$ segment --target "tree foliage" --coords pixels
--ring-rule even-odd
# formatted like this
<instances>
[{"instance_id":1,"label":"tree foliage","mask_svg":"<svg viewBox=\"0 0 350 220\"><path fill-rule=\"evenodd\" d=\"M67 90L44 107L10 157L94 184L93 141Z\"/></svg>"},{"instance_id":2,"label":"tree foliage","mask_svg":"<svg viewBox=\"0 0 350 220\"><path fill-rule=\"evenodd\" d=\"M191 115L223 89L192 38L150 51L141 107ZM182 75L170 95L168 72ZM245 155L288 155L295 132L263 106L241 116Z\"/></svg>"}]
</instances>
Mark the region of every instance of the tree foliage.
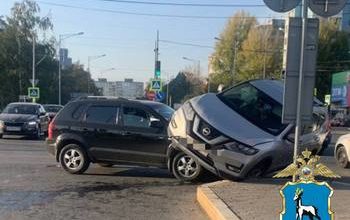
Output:
<instances>
[{"instance_id":1,"label":"tree foliage","mask_svg":"<svg viewBox=\"0 0 350 220\"><path fill-rule=\"evenodd\" d=\"M250 29L246 40L243 42L242 49L239 54L237 62L238 69L237 70L236 81L242 81L251 79L266 78L280 78L282 66L282 60L283 52L282 50L284 37L284 33L279 30L273 29L271 25L262 25Z\"/></svg>"},{"instance_id":2,"label":"tree foliage","mask_svg":"<svg viewBox=\"0 0 350 220\"><path fill-rule=\"evenodd\" d=\"M338 30L340 25L338 20L334 19L330 19L326 20L322 20L320 24L320 29L318 47L317 67L316 78L317 97L323 101L326 94L330 94L331 90L331 84L332 74L335 73L347 70L349 70L350 65L350 53L349 34L346 32Z\"/></svg>"},{"instance_id":3,"label":"tree foliage","mask_svg":"<svg viewBox=\"0 0 350 220\"><path fill-rule=\"evenodd\" d=\"M32 79L32 54L33 40L35 40L36 54L36 77L39 81L37 86L41 89L41 97L39 101L42 103L58 103L58 63L56 57L56 45L54 39L46 39L44 35L48 30L52 30L53 26L49 17L39 17L40 8L34 1L24 0L22 2L14 4L9 17L0 17L0 78L1 82L0 87L0 107L2 107L10 102L18 101L19 95L27 95L27 88L31 86L30 80ZM70 93L74 91L86 91L81 84L85 83L78 77L74 77L77 67L86 74L88 80L89 75L81 67L77 66L62 73L62 87L66 86L65 89L62 89L63 103L69 101ZM91 90L97 91L92 83ZM40 32L43 36L39 36ZM68 78L68 82L64 80Z\"/></svg>"},{"instance_id":4,"label":"tree foliage","mask_svg":"<svg viewBox=\"0 0 350 220\"><path fill-rule=\"evenodd\" d=\"M234 60L238 55L243 43L247 37L250 30L252 28L257 24L256 18L252 16L249 13L242 11L235 13L235 15L229 19L215 46L215 51L212 55L212 62L214 73L210 81L214 88L219 84L223 84L227 86L231 84L234 79L233 75L234 67Z\"/></svg>"}]
</instances>

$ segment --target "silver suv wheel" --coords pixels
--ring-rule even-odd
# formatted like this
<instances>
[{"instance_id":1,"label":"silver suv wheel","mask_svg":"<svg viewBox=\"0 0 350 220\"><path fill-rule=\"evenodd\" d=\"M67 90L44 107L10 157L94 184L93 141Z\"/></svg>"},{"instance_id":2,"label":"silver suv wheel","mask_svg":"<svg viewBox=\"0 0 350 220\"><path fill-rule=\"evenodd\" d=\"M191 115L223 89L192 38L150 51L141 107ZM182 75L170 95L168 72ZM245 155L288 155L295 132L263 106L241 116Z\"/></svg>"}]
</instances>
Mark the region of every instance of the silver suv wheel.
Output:
<instances>
[{"instance_id":1,"label":"silver suv wheel","mask_svg":"<svg viewBox=\"0 0 350 220\"><path fill-rule=\"evenodd\" d=\"M196 181L200 178L204 171L202 167L195 159L188 155L182 152L178 152L174 157L172 161L172 172L176 178L182 181L187 182L192 182Z\"/></svg>"},{"instance_id":2,"label":"silver suv wheel","mask_svg":"<svg viewBox=\"0 0 350 220\"><path fill-rule=\"evenodd\" d=\"M61 165L63 169L70 173L75 174L80 174L86 171L89 166L90 162L90 161L86 153L82 147L76 144L68 144L60 151L59 160Z\"/></svg>"},{"instance_id":3,"label":"silver suv wheel","mask_svg":"<svg viewBox=\"0 0 350 220\"><path fill-rule=\"evenodd\" d=\"M186 178L190 178L195 175L198 169L198 166L194 159L187 155L183 155L177 162L176 167L180 175Z\"/></svg>"},{"instance_id":4,"label":"silver suv wheel","mask_svg":"<svg viewBox=\"0 0 350 220\"><path fill-rule=\"evenodd\" d=\"M84 162L84 158L81 156L81 152L79 150L73 149L69 149L69 150L65 152L64 157L64 162L67 168L74 170L80 169Z\"/></svg>"}]
</instances>

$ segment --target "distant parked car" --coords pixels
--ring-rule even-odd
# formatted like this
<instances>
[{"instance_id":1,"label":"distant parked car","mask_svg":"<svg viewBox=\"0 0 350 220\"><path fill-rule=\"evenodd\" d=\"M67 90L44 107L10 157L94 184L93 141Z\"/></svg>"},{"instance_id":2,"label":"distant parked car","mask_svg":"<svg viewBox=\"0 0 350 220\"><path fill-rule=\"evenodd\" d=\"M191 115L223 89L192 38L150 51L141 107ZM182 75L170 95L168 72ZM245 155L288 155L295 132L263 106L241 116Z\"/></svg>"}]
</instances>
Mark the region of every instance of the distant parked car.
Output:
<instances>
[{"instance_id":1,"label":"distant parked car","mask_svg":"<svg viewBox=\"0 0 350 220\"><path fill-rule=\"evenodd\" d=\"M94 97L87 97L68 103L56 116L50 124L47 141L48 149L49 153L55 156L56 161L60 163L63 169L70 173L75 174L83 173L88 167L91 162L100 164L102 166L111 166L115 164L130 164L144 166L153 166L167 168L167 151L170 143L167 134L167 127L174 110L166 105L156 102L136 100L131 100L120 98Z\"/></svg>"},{"instance_id":2,"label":"distant parked car","mask_svg":"<svg viewBox=\"0 0 350 220\"><path fill-rule=\"evenodd\" d=\"M202 175L204 170L208 170L219 176L237 179L242 179L252 176L256 177L283 168L292 162L295 131L293 124L282 124L283 82L275 80L252 80L231 87L218 94L207 94L196 97L188 101L174 113L169 128L169 136L172 141L171 147L175 152L180 151L185 153L180 157L170 157L173 175L184 181L194 181ZM315 154L320 152L328 145L330 138L330 123L327 109L318 104L315 106L311 124L303 125L301 138L302 148L307 148Z\"/></svg>"},{"instance_id":3,"label":"distant parked car","mask_svg":"<svg viewBox=\"0 0 350 220\"><path fill-rule=\"evenodd\" d=\"M340 136L335 146L335 150L334 152L335 158L336 160L339 165L340 166L344 168L350 168L350 134L348 134Z\"/></svg>"},{"instance_id":4,"label":"distant parked car","mask_svg":"<svg viewBox=\"0 0 350 220\"><path fill-rule=\"evenodd\" d=\"M9 103L0 115L0 139L5 135L24 135L33 137L39 139L45 134L47 133L49 118L45 110L42 105L34 103L26 103L20 102L22 103Z\"/></svg>"},{"instance_id":5,"label":"distant parked car","mask_svg":"<svg viewBox=\"0 0 350 220\"><path fill-rule=\"evenodd\" d=\"M50 122L55 116L63 107L62 105L48 104L44 104L43 106L47 113L50 119Z\"/></svg>"}]
</instances>

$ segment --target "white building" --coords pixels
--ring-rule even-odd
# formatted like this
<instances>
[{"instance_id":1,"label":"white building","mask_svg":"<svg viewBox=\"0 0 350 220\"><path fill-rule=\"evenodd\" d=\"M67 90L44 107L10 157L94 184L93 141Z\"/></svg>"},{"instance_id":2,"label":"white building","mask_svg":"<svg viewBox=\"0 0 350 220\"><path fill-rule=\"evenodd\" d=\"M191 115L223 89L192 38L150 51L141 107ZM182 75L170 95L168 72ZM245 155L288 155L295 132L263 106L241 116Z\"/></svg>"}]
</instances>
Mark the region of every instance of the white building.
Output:
<instances>
[{"instance_id":1,"label":"white building","mask_svg":"<svg viewBox=\"0 0 350 220\"><path fill-rule=\"evenodd\" d=\"M112 96L133 99L139 98L144 96L144 83L142 82L134 82L133 79L126 79L123 81L107 81L107 79L103 78L99 78L95 83L96 87L101 91L104 96Z\"/></svg>"}]
</instances>

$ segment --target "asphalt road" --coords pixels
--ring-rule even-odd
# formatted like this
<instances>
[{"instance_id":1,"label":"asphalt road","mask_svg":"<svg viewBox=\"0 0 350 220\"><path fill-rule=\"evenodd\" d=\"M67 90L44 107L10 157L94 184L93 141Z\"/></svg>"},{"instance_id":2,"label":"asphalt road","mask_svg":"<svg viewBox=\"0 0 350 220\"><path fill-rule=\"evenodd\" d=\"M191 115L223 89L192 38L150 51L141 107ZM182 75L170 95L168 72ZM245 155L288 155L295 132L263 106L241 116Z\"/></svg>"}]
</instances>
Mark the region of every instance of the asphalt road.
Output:
<instances>
[{"instance_id":1,"label":"asphalt road","mask_svg":"<svg viewBox=\"0 0 350 220\"><path fill-rule=\"evenodd\" d=\"M55 220L66 219L79 220L102 219L106 220L113 219L189 219L193 220L198 219L202 220L207 218L200 208L195 199L197 185L187 184L180 184L177 180L170 176L167 171L153 168L131 168L123 167L103 168L96 165L91 165L86 174L80 175L71 175L66 173L55 163L53 158L47 154L44 142L21 139L0 139L0 220L7 220Z\"/></svg>"}]
</instances>

